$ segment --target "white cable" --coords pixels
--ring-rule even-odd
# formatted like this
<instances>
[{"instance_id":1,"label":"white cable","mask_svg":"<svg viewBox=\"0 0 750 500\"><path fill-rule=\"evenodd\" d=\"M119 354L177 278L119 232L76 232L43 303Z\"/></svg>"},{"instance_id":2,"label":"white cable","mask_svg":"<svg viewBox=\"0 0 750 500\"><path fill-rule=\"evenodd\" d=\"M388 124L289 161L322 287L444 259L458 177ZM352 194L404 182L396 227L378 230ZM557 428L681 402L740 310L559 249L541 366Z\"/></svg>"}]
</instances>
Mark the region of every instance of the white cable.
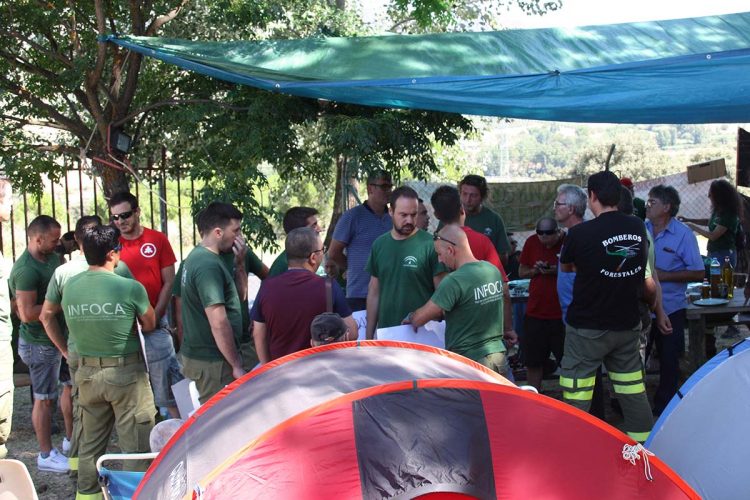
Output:
<instances>
[{"instance_id":1,"label":"white cable","mask_svg":"<svg viewBox=\"0 0 750 500\"><path fill-rule=\"evenodd\" d=\"M623 444L622 454L623 460L628 460L632 465L636 465L636 460L640 460L641 458L640 452L643 452L644 469L644 473L647 480L653 481L653 477L651 473L650 465L648 456L656 456L638 442L634 445Z\"/></svg>"}]
</instances>

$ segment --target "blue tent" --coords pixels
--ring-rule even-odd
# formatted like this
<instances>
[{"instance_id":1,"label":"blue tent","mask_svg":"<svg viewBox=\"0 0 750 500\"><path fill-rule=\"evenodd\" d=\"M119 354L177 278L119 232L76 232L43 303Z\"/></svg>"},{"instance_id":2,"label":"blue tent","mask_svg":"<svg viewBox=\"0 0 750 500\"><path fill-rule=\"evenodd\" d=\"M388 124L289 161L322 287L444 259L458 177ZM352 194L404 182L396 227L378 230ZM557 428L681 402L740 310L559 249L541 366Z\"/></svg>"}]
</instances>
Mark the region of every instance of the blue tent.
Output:
<instances>
[{"instance_id":1,"label":"blue tent","mask_svg":"<svg viewBox=\"0 0 750 500\"><path fill-rule=\"evenodd\" d=\"M736 123L750 121L750 12L719 16L587 27L465 33L287 40L208 42L130 36L105 38L122 47L223 80L293 95L381 107L426 109L458 113L560 121L626 123Z\"/></svg>"}]
</instances>

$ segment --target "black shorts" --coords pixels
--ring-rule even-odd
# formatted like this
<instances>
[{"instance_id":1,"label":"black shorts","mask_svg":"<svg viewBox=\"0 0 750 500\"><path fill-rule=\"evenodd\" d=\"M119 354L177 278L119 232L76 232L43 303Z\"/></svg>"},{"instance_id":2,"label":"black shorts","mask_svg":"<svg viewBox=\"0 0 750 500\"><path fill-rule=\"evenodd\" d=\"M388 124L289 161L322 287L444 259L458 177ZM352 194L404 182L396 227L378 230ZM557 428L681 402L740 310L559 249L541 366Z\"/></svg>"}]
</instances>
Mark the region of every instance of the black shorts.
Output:
<instances>
[{"instance_id":1,"label":"black shorts","mask_svg":"<svg viewBox=\"0 0 750 500\"><path fill-rule=\"evenodd\" d=\"M565 327L562 320L552 320L535 318L527 315L524 321L524 334L521 338L522 348L524 355L524 364L530 368L543 367L549 358L550 353L554 354L558 366L563 355L565 334Z\"/></svg>"}]
</instances>

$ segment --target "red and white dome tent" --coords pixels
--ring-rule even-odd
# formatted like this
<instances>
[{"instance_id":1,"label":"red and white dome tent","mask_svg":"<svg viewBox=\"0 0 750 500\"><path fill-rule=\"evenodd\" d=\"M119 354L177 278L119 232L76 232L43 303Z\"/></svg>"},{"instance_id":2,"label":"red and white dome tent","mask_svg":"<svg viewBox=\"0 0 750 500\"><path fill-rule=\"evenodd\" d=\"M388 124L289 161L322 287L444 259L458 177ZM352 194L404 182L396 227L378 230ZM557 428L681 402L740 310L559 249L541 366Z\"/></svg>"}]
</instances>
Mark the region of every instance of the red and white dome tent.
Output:
<instances>
[{"instance_id":1,"label":"red and white dome tent","mask_svg":"<svg viewBox=\"0 0 750 500\"><path fill-rule=\"evenodd\" d=\"M677 499L700 498L689 486L657 458L623 454L623 444L636 444L612 427L561 402L509 386L470 380L433 379L385 384L338 397L299 414L268 431L236 453L194 485L192 497L208 500L225 498L319 500L365 498L496 498L521 499Z\"/></svg>"},{"instance_id":2,"label":"red and white dome tent","mask_svg":"<svg viewBox=\"0 0 750 500\"><path fill-rule=\"evenodd\" d=\"M226 460L277 425L298 414L343 395L388 383L417 379L452 378L511 385L509 381L492 371L466 358L447 351L423 345L385 341L362 341L331 344L301 351L273 361L229 385L196 411L167 444L146 473L133 498L143 499L182 498L192 491L193 486Z\"/></svg>"}]
</instances>

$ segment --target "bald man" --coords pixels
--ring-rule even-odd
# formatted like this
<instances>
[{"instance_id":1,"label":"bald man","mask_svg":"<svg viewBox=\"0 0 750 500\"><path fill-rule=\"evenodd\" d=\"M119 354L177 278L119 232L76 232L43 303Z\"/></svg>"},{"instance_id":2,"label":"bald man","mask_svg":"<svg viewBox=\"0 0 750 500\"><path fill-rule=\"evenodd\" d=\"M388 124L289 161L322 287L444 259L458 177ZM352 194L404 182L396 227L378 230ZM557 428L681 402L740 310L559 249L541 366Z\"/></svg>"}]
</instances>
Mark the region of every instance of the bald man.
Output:
<instances>
[{"instance_id":1,"label":"bald man","mask_svg":"<svg viewBox=\"0 0 750 500\"><path fill-rule=\"evenodd\" d=\"M505 376L508 368L503 337L511 344L517 343L517 337L510 324L503 321L503 278L498 268L487 262L474 258L465 232L457 224L448 224L434 235L434 245L440 262L454 271L444 278L428 302L407 317L404 323L411 323L415 330L429 321L440 319L444 314L446 322L446 349L469 358Z\"/></svg>"}]
</instances>

